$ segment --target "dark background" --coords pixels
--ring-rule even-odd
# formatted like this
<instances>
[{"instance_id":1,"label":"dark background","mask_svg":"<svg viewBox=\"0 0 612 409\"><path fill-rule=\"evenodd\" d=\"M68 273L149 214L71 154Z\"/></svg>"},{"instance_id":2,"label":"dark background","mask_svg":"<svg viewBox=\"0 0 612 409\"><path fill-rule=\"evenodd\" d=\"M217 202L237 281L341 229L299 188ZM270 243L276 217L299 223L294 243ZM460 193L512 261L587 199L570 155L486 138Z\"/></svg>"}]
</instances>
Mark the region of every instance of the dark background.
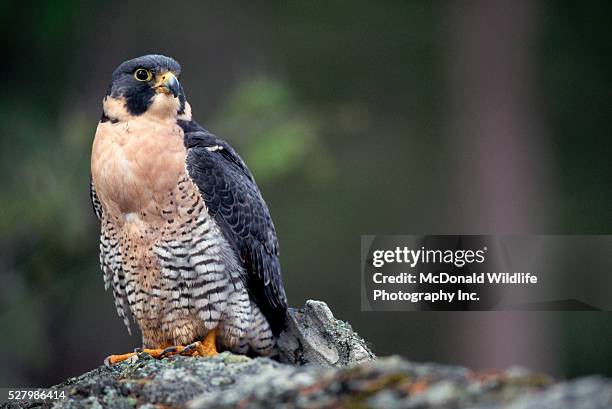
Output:
<instances>
[{"instance_id":1,"label":"dark background","mask_svg":"<svg viewBox=\"0 0 612 409\"><path fill-rule=\"evenodd\" d=\"M0 106L0 386L46 386L95 367L109 354L127 352L139 345L139 335L129 337L115 311L111 293L104 293L97 252L99 226L90 207L88 192L90 149L110 73L123 60L151 52L171 55L183 64L182 83L198 121L236 146L255 175L277 227L286 289L291 306L300 306L308 298L326 300L338 317L349 321L379 355L399 353L409 358L488 368L521 365L569 377L587 373L612 374L612 316L608 313L368 313L359 311L360 234L479 233L611 233L612 129L612 1L337 2L144 2L63 0L52 2L0 2L0 41L2 48Z\"/></svg>"}]
</instances>

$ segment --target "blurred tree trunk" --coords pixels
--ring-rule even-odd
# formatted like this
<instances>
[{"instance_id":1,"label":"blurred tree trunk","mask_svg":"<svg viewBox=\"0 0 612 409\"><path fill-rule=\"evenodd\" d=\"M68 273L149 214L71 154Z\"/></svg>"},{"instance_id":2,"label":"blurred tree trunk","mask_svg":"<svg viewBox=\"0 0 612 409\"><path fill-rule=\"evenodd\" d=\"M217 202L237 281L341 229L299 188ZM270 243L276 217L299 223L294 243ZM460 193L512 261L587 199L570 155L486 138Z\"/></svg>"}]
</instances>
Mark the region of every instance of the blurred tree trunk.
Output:
<instances>
[{"instance_id":1,"label":"blurred tree trunk","mask_svg":"<svg viewBox=\"0 0 612 409\"><path fill-rule=\"evenodd\" d=\"M528 0L512 1L493 0L456 2L449 3L450 37L449 75L451 100L450 123L458 190L456 196L458 229L465 233L501 234L514 233L551 233L558 229L553 225L555 214L552 208L551 162L547 136L541 128L536 103L534 48L538 19L536 3ZM460 338L465 361L476 367L503 367L513 364L520 364L554 373L560 368L555 354L556 326L549 313L496 312L460 314L455 321L457 334L449 348L457 348L456 340Z\"/></svg>"}]
</instances>

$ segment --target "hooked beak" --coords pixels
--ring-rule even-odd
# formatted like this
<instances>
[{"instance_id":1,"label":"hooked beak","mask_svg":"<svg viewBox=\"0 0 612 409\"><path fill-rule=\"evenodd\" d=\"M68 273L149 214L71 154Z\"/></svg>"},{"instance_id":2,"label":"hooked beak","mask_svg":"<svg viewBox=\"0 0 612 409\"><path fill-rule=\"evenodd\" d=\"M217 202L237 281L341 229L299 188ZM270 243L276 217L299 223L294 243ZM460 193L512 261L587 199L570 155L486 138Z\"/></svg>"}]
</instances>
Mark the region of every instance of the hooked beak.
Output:
<instances>
[{"instance_id":1,"label":"hooked beak","mask_svg":"<svg viewBox=\"0 0 612 409\"><path fill-rule=\"evenodd\" d=\"M179 96L180 85L177 78L172 72L169 71L164 73L157 76L157 80L154 87L157 92L162 92L166 94L171 94L175 97Z\"/></svg>"}]
</instances>

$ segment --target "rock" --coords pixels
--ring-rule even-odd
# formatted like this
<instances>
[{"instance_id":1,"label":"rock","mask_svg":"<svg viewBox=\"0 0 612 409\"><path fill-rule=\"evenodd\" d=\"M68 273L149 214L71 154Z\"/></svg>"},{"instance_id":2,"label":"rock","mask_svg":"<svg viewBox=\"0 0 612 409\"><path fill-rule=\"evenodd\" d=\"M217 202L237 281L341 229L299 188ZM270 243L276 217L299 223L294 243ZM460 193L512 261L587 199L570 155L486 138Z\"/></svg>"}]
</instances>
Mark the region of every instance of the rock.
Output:
<instances>
[{"instance_id":1,"label":"rock","mask_svg":"<svg viewBox=\"0 0 612 409\"><path fill-rule=\"evenodd\" d=\"M308 300L303 309L289 309L287 316L287 329L280 335L278 343L280 357L280 361L294 365L315 364L326 367L338 367L350 365L375 359L375 355L370 350L363 339L356 334L348 323L335 319L326 303L319 301Z\"/></svg>"},{"instance_id":2,"label":"rock","mask_svg":"<svg viewBox=\"0 0 612 409\"><path fill-rule=\"evenodd\" d=\"M282 363L266 358L250 358L225 352L211 358L199 358L175 356L156 361L145 354L138 355L138 359L109 367L102 366L76 378L69 379L53 388L64 388L68 393L68 399L54 403L53 407L74 409L87 408L190 408L315 408L346 407L391 409L398 408L440 409L444 408L507 409L607 409L612 408L612 380L594 376L555 384L550 377L514 367L502 372L477 373L462 367L433 364L417 364L397 356L375 359L363 340L345 323L335 319L324 303L309 300L303 310L291 310L288 315L289 325L282 337L281 359L298 365ZM25 405L10 404L3 407L42 407L41 403Z\"/></svg>"},{"instance_id":3,"label":"rock","mask_svg":"<svg viewBox=\"0 0 612 409\"><path fill-rule=\"evenodd\" d=\"M509 405L507 409L537 409L560 408L568 408L572 407L572 402L575 402L575 408L593 409L606 408L612 408L612 380L597 376L592 376L567 382L563 382L553 386L542 392L521 398Z\"/></svg>"}]
</instances>

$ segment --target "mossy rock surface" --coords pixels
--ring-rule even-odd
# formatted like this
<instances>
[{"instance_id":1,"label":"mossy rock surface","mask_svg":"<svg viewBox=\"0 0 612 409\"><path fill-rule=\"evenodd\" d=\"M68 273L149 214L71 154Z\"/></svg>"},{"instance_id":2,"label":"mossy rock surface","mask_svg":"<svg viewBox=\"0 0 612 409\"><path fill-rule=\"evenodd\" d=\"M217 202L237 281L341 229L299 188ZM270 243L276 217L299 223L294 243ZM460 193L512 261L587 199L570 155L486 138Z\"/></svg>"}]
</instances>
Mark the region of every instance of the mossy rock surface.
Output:
<instances>
[{"instance_id":1,"label":"mossy rock surface","mask_svg":"<svg viewBox=\"0 0 612 409\"><path fill-rule=\"evenodd\" d=\"M71 409L90 408L188 408L192 409L217 408L369 408L392 409L396 408L433 409L467 408L484 409L612 409L612 379L594 376L558 383L547 376L516 368L496 372L478 373L462 367L433 364L417 364L397 356L376 359L365 343L347 324L335 319L324 303L308 302L304 309L290 311L288 331L283 337L285 343L281 351L282 363L266 358L250 358L225 352L211 358L172 356L159 361L141 353L137 359L108 367L102 366L56 386L68 391L68 398L53 404L30 403L21 405L13 404L2 406L8 408L25 408L47 407Z\"/></svg>"}]
</instances>

